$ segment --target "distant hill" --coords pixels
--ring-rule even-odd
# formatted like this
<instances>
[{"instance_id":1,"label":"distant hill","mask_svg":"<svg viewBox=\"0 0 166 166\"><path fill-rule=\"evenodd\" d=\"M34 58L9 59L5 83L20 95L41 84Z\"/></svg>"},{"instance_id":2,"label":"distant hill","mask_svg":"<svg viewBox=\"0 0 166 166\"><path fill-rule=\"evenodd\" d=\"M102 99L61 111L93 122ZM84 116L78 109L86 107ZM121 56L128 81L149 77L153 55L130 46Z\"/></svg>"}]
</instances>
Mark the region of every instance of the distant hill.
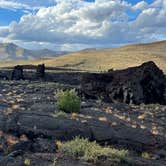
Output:
<instances>
[{"instance_id":1,"label":"distant hill","mask_svg":"<svg viewBox=\"0 0 166 166\"><path fill-rule=\"evenodd\" d=\"M166 41L162 41L158 42L144 44L141 44L129 45L118 48L106 49L99 50L91 49L83 50L78 52L72 53L62 56L43 59L37 59L32 61L28 61L12 62L6 63L0 62L0 66L11 66L17 64L31 64L35 65L40 63L44 63L48 66L57 67L62 67L66 68L83 70L98 71L105 71L109 69L122 69L130 67L139 65L147 61L154 61L166 74Z\"/></svg>"},{"instance_id":2,"label":"distant hill","mask_svg":"<svg viewBox=\"0 0 166 166\"><path fill-rule=\"evenodd\" d=\"M16 45L12 43L0 43L0 60L6 61L19 60L26 60L39 58L44 57L49 57L62 55L67 53L68 52L62 51L54 51L46 49L38 50L31 50L25 49Z\"/></svg>"}]
</instances>

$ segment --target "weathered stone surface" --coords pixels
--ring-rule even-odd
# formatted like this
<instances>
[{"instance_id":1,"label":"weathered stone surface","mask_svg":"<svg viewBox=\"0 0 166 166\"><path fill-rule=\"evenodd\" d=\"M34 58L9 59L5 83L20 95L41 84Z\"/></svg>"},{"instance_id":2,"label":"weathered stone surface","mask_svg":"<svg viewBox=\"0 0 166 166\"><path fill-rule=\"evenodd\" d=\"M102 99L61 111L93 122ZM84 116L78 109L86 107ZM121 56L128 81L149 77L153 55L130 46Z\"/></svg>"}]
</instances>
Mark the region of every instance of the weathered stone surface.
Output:
<instances>
[{"instance_id":1,"label":"weathered stone surface","mask_svg":"<svg viewBox=\"0 0 166 166\"><path fill-rule=\"evenodd\" d=\"M18 122L18 132L22 133L26 133L29 137L40 136L38 137L43 136L48 138L52 138L62 140L69 140L76 136L80 135L80 136L89 138L91 137L91 133L89 129L83 124L79 122L68 119L65 119L55 118L50 115L46 114L45 115L40 113L36 114L29 111L28 113L21 113L19 114L17 124ZM12 130L13 126L11 129Z\"/></svg>"},{"instance_id":2,"label":"weathered stone surface","mask_svg":"<svg viewBox=\"0 0 166 166\"><path fill-rule=\"evenodd\" d=\"M31 151L32 147L32 142L27 140L28 141L21 141L18 143L12 146L11 151L10 149L11 152L16 151L21 151L22 154L28 151Z\"/></svg>"},{"instance_id":3,"label":"weathered stone surface","mask_svg":"<svg viewBox=\"0 0 166 166\"><path fill-rule=\"evenodd\" d=\"M138 104L143 103L147 104L152 103L164 103L165 101L164 96L165 84L166 80L164 75L162 71L156 66L154 62L147 62L138 67L134 67L123 70L111 71L107 73L103 73L99 74L95 73L87 73L82 79L81 89L84 94L88 97L94 97L103 99L107 101L116 102L123 102L129 104L133 104L131 103Z\"/></svg>"},{"instance_id":4,"label":"weathered stone surface","mask_svg":"<svg viewBox=\"0 0 166 166\"><path fill-rule=\"evenodd\" d=\"M54 161L57 157L57 155L50 153L27 153L27 154L19 156L14 158L15 157L4 156L6 157L0 157L0 165L3 166L25 166L24 162L27 158L30 162L30 165L33 166L53 166L53 163ZM94 164L95 163L88 163L84 161L74 159L70 157L64 156L62 157L57 159L56 161L56 165L59 166L95 166L93 165L100 166L98 165L107 166L112 166L118 165L117 163L113 161L109 161L108 163L103 163L102 161L98 163ZM140 157L133 157L127 162L129 163L122 163L119 165L126 166L148 166L165 166L165 161L155 160L144 159Z\"/></svg>"},{"instance_id":5,"label":"weathered stone surface","mask_svg":"<svg viewBox=\"0 0 166 166\"><path fill-rule=\"evenodd\" d=\"M11 79L12 80L19 80L24 79L23 72L23 67L18 65L19 66L15 66L12 72Z\"/></svg>"},{"instance_id":6,"label":"weathered stone surface","mask_svg":"<svg viewBox=\"0 0 166 166\"><path fill-rule=\"evenodd\" d=\"M36 138L38 139L35 139L32 147L32 151L39 153L44 153L42 152L49 153L55 153L56 151L55 141L53 140L40 138Z\"/></svg>"},{"instance_id":7,"label":"weathered stone surface","mask_svg":"<svg viewBox=\"0 0 166 166\"><path fill-rule=\"evenodd\" d=\"M138 128L132 128L127 126L123 123L113 126L108 122L101 122L94 119L88 120L85 122L78 118L74 119L62 118L55 118L47 114L37 113L33 113L29 111L26 113L13 114L8 118L3 129L6 132L16 133L16 135L20 135L25 134L31 139L35 138L42 138L42 137L51 139L64 140L72 140L75 136L79 136L100 142L104 142L106 141L110 143L122 144L128 147L134 147L135 150L151 149L151 147L155 147L156 143L157 143L155 137L149 131Z\"/></svg>"},{"instance_id":8,"label":"weathered stone surface","mask_svg":"<svg viewBox=\"0 0 166 166\"><path fill-rule=\"evenodd\" d=\"M1 157L0 160L0 165L3 166L22 166L23 164L23 162L19 159L15 159L15 157L5 156L6 157Z\"/></svg>"}]
</instances>

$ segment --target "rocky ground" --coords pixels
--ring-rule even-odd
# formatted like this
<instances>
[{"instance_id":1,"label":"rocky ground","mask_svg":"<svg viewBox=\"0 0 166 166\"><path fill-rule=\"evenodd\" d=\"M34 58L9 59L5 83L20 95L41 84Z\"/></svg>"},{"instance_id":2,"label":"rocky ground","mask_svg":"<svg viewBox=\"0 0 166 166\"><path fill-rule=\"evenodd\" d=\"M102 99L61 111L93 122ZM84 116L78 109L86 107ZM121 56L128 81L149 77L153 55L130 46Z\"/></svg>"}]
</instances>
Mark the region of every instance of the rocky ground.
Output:
<instances>
[{"instance_id":1,"label":"rocky ground","mask_svg":"<svg viewBox=\"0 0 166 166\"><path fill-rule=\"evenodd\" d=\"M32 166L50 166L54 164L61 166L85 166L90 164L68 157L60 156L57 153L56 140L68 141L78 135L98 142L103 145L108 144L120 149L129 149L130 153L130 159L132 164L127 165L166 165L166 106L162 105L143 105L138 106L116 103L112 104L103 102L99 100L88 100L82 99L81 110L79 114L74 113L61 117L56 116L57 112L55 94L58 89L66 89L79 88L79 86L49 82L21 81L0 81L0 162L0 166L18 166L25 165L26 160L30 160ZM145 159L141 157L141 152L147 152L151 159Z\"/></svg>"}]
</instances>

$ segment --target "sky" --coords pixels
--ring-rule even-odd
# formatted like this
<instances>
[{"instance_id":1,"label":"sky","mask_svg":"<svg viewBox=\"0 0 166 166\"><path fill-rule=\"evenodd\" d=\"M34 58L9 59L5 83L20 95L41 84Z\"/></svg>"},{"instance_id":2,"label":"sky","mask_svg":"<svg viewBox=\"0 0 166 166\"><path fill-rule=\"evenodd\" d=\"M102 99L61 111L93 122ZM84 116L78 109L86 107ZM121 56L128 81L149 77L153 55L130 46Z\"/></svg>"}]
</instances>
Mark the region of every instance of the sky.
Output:
<instances>
[{"instance_id":1,"label":"sky","mask_svg":"<svg viewBox=\"0 0 166 166\"><path fill-rule=\"evenodd\" d=\"M136 0L0 0L0 42L7 43L11 42L28 49L39 49L46 48L56 50L64 50L73 51L88 48L105 48L116 47L127 44L151 42L155 41L166 40L166 0L146 0L142 1Z\"/></svg>"}]
</instances>

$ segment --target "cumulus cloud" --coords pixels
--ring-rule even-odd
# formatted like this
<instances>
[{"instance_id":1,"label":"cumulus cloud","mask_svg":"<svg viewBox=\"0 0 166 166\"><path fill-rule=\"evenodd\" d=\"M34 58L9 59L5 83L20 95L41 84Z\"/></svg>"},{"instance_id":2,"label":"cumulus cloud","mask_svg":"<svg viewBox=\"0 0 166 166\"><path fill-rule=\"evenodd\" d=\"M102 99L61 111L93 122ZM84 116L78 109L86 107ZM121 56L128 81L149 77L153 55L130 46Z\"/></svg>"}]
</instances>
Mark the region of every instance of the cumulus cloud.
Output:
<instances>
[{"instance_id":1,"label":"cumulus cloud","mask_svg":"<svg viewBox=\"0 0 166 166\"><path fill-rule=\"evenodd\" d=\"M144 1L139 2L135 5L131 5L125 1L117 0L97 0L92 3L86 2L82 0L54 0L55 5L53 6L40 8L35 14L30 13L22 16L19 23L13 22L7 27L0 27L0 38L4 37L10 40L22 42L27 43L47 43L47 47L50 42L50 46L54 45L68 48L73 49L77 46L77 48L94 47L98 46L102 47L109 46L116 44L141 42L155 40L159 39L158 37L166 34L166 0L157 0L153 3L149 4ZM139 11L139 13L134 20L131 21L129 18L131 14L134 14Z\"/></svg>"},{"instance_id":2,"label":"cumulus cloud","mask_svg":"<svg viewBox=\"0 0 166 166\"><path fill-rule=\"evenodd\" d=\"M146 9L141 12L139 16L138 16L134 22L134 24L137 28L138 27L142 29L146 29L144 28L151 30L152 33L156 33L163 29L163 28L165 29L164 33L166 33L166 2L165 0L157 0L152 4L148 6L150 7Z\"/></svg>"}]
</instances>

